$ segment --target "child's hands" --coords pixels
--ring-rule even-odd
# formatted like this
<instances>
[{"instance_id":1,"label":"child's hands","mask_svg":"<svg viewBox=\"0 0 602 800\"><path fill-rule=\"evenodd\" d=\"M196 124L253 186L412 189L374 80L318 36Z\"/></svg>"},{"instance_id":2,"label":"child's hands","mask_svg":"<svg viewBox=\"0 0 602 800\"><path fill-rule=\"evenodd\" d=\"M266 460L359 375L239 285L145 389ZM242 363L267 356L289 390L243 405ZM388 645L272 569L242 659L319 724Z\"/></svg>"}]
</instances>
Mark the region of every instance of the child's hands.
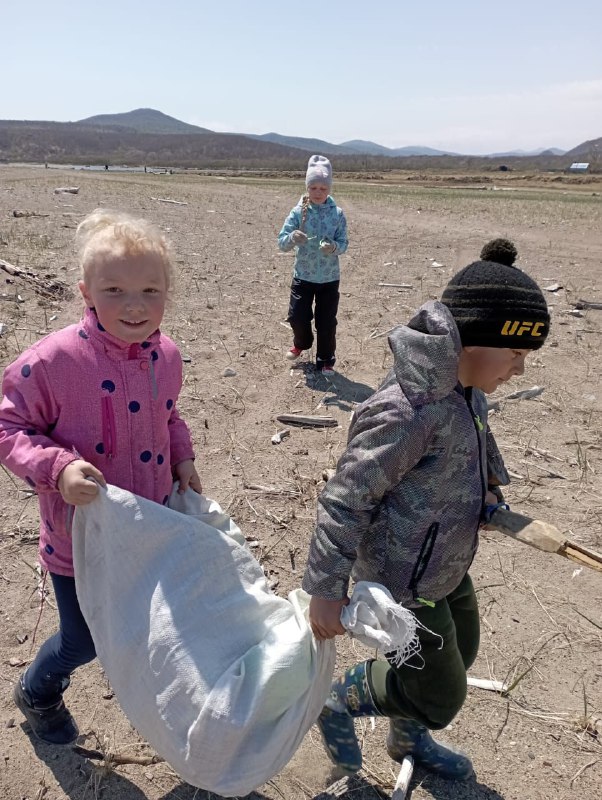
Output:
<instances>
[{"instance_id":1,"label":"child's hands","mask_svg":"<svg viewBox=\"0 0 602 800\"><path fill-rule=\"evenodd\" d=\"M295 230L290 234L290 239L293 244L300 246L305 244L309 240L306 234L300 230Z\"/></svg>"},{"instance_id":2,"label":"child's hands","mask_svg":"<svg viewBox=\"0 0 602 800\"><path fill-rule=\"evenodd\" d=\"M58 488L64 501L71 505L85 505L93 501L98 493L98 484L106 488L106 482L102 473L92 464L80 458L67 465L61 472L58 479ZM86 478L93 477L97 484Z\"/></svg>"},{"instance_id":3,"label":"child's hands","mask_svg":"<svg viewBox=\"0 0 602 800\"><path fill-rule=\"evenodd\" d=\"M322 240L319 246L320 252L324 254L329 254L333 253L336 249L336 244L333 243L327 240Z\"/></svg>"},{"instance_id":4,"label":"child's hands","mask_svg":"<svg viewBox=\"0 0 602 800\"><path fill-rule=\"evenodd\" d=\"M341 611L343 607L349 604L349 598L347 597L337 600L330 600L312 596L309 609L309 622L315 637L320 641L333 638L337 635L341 635L345 633L345 629L341 623L340 618Z\"/></svg>"},{"instance_id":5,"label":"child's hands","mask_svg":"<svg viewBox=\"0 0 602 800\"><path fill-rule=\"evenodd\" d=\"M173 470L174 475L179 481L178 493L183 494L186 490L189 487L199 494L202 494L202 486L200 478L196 470L194 462L191 458L174 465Z\"/></svg>"}]
</instances>

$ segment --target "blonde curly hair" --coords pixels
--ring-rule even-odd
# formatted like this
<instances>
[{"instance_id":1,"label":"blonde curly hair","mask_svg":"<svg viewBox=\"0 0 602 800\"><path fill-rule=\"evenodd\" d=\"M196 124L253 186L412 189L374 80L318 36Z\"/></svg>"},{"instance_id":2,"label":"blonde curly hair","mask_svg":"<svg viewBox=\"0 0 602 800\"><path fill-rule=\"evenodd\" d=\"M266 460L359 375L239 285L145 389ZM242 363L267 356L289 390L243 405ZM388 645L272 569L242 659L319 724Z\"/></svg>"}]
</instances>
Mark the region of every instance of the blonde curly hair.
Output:
<instances>
[{"instance_id":1,"label":"blonde curly hair","mask_svg":"<svg viewBox=\"0 0 602 800\"><path fill-rule=\"evenodd\" d=\"M122 212L108 209L98 208L93 211L78 225L75 238L79 253L79 262L84 283L93 270L94 262L100 257L113 256L117 257L153 254L159 257L164 267L167 288L171 289L173 282L173 270L169 244L158 228L147 220Z\"/></svg>"}]
</instances>

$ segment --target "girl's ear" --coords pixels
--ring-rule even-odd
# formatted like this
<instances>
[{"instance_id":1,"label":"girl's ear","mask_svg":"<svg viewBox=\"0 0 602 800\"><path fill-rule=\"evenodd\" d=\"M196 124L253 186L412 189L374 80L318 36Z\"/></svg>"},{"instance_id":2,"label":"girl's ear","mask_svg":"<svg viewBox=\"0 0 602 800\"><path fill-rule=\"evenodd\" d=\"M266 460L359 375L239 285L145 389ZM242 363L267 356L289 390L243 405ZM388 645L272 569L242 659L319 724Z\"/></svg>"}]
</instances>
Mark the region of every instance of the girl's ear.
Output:
<instances>
[{"instance_id":1,"label":"girl's ear","mask_svg":"<svg viewBox=\"0 0 602 800\"><path fill-rule=\"evenodd\" d=\"M88 307L93 308L94 304L87 288L84 281L80 280L78 283L78 287L83 298L85 302Z\"/></svg>"}]
</instances>

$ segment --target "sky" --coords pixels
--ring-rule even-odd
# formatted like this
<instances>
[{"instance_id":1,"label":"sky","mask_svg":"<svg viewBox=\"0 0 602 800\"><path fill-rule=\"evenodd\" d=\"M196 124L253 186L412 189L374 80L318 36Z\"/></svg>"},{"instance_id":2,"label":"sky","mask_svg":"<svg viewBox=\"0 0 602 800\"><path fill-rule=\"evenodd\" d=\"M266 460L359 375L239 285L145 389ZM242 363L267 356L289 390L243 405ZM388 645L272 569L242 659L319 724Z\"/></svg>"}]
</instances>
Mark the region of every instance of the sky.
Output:
<instances>
[{"instance_id":1,"label":"sky","mask_svg":"<svg viewBox=\"0 0 602 800\"><path fill-rule=\"evenodd\" d=\"M555 147L570 149L584 141L602 136L602 3L598 0L506 0L502 3L445 0L380 2L291 0L212 0L125 0L75 4L70 0L29 0L25 3L4 2L0 22L2 33L2 76L0 84L0 119L73 121L98 114L153 108L184 121L217 131L259 134L269 132L322 139L334 143L363 138L390 147L417 145L473 154Z\"/></svg>"}]
</instances>

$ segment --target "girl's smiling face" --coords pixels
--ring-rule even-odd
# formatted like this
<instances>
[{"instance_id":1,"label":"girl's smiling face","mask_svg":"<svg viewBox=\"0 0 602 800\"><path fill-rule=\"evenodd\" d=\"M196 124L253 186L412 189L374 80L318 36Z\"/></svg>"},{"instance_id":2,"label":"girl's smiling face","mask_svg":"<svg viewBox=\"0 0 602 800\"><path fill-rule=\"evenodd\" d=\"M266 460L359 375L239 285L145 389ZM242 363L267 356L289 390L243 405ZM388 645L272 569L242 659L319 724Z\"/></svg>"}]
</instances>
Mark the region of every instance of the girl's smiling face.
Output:
<instances>
[{"instance_id":1,"label":"girl's smiling face","mask_svg":"<svg viewBox=\"0 0 602 800\"><path fill-rule=\"evenodd\" d=\"M167 298L167 281L164 262L159 255L151 251L147 253L120 255L116 253L97 255L86 272L85 279L79 282L79 287L87 306L95 309L99 321L110 334L127 343L141 343L159 328L163 317Z\"/></svg>"},{"instance_id":2,"label":"girl's smiling face","mask_svg":"<svg viewBox=\"0 0 602 800\"><path fill-rule=\"evenodd\" d=\"M307 188L308 195L311 203L319 205L324 203L328 197L329 193L329 188L328 184L315 182L317 183L311 183Z\"/></svg>"}]
</instances>

